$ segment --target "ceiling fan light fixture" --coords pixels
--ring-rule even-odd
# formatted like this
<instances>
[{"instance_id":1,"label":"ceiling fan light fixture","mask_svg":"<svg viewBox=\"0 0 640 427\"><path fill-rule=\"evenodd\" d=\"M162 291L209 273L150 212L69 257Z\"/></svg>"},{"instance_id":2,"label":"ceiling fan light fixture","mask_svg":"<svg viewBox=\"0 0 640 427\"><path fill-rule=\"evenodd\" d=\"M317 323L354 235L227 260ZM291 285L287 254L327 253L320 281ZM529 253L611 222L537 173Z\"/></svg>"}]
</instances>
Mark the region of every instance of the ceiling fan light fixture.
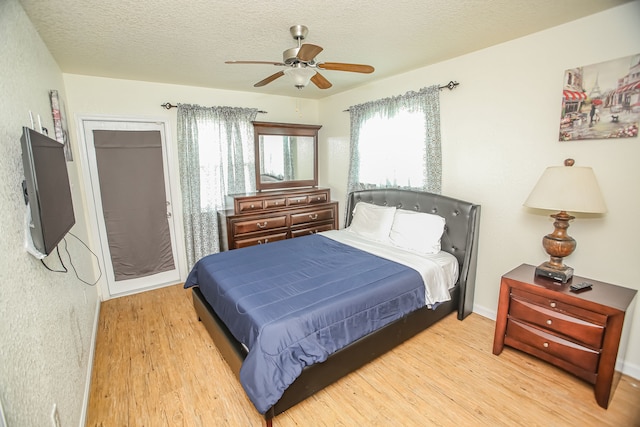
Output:
<instances>
[{"instance_id":1,"label":"ceiling fan light fixture","mask_svg":"<svg viewBox=\"0 0 640 427\"><path fill-rule=\"evenodd\" d=\"M311 79L316 73L316 71L312 69L304 67L295 67L293 68L288 68L284 70L284 73L292 78L295 86L299 89L301 89L306 86L307 86Z\"/></svg>"}]
</instances>

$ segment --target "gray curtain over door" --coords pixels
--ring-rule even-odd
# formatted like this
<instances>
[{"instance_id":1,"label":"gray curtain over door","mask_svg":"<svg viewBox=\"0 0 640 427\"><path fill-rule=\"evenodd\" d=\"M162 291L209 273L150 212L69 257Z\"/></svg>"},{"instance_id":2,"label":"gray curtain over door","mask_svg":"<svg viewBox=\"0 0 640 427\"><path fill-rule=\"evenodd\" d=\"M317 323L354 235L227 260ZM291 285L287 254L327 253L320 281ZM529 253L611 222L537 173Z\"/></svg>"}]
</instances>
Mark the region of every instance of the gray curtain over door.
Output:
<instances>
[{"instance_id":1,"label":"gray curtain over door","mask_svg":"<svg viewBox=\"0 0 640 427\"><path fill-rule=\"evenodd\" d=\"M164 180L161 133L157 131L131 131L93 130L102 205L110 255L116 281L149 276L154 274L173 270L175 266L172 251L169 226L167 218L167 202Z\"/></svg>"}]
</instances>

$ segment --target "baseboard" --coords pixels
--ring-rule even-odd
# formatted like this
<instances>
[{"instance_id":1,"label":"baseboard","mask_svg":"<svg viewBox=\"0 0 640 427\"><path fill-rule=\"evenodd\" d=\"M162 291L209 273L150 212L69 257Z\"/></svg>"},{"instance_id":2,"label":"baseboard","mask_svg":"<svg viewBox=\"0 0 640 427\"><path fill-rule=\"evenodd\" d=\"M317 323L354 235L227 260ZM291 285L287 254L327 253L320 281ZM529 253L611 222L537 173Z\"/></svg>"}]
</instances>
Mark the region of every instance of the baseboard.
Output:
<instances>
[{"instance_id":1,"label":"baseboard","mask_svg":"<svg viewBox=\"0 0 640 427\"><path fill-rule=\"evenodd\" d=\"M627 361L618 360L616 365L616 369L621 371L622 373L631 377L635 379L640 379L640 366L632 364ZM495 310L492 310L485 307L474 304L473 308L473 312L477 314L487 318L495 321L497 314Z\"/></svg>"},{"instance_id":2,"label":"baseboard","mask_svg":"<svg viewBox=\"0 0 640 427\"><path fill-rule=\"evenodd\" d=\"M80 420L79 427L85 427L86 425L87 416L90 394L92 373L98 332L101 301L98 297L96 305L96 310L94 319L93 328L90 344L90 349L87 367L87 374L85 384L85 389Z\"/></svg>"},{"instance_id":3,"label":"baseboard","mask_svg":"<svg viewBox=\"0 0 640 427\"><path fill-rule=\"evenodd\" d=\"M490 310L484 307L474 304L473 308L473 312L482 316L490 319L495 321L497 313L493 310Z\"/></svg>"}]
</instances>

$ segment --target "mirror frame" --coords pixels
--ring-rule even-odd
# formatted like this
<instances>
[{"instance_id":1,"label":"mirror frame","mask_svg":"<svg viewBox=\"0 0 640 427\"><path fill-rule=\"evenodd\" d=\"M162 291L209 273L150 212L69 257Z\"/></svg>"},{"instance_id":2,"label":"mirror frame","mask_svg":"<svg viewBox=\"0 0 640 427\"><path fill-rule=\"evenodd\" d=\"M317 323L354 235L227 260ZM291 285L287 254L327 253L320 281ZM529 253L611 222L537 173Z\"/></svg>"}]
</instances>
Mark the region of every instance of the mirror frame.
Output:
<instances>
[{"instance_id":1,"label":"mirror frame","mask_svg":"<svg viewBox=\"0 0 640 427\"><path fill-rule=\"evenodd\" d=\"M303 187L317 187L318 183L318 131L322 126L318 125L279 123L252 121L254 128L256 189L257 191ZM260 135L302 136L308 136L313 137L313 179L276 182L271 182L265 183L260 181Z\"/></svg>"}]
</instances>

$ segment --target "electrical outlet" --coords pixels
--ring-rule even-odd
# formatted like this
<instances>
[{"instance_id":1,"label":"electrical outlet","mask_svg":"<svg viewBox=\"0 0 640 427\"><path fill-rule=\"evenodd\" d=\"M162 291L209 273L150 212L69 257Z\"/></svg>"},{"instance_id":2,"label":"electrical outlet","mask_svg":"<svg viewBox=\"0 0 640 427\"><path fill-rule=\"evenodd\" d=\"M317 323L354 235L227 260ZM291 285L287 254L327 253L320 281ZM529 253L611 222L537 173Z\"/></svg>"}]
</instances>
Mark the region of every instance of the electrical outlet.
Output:
<instances>
[{"instance_id":1,"label":"electrical outlet","mask_svg":"<svg viewBox=\"0 0 640 427\"><path fill-rule=\"evenodd\" d=\"M60 418L57 407L57 406L54 402L51 416L52 426L55 427L61 427L61 423Z\"/></svg>"}]
</instances>

